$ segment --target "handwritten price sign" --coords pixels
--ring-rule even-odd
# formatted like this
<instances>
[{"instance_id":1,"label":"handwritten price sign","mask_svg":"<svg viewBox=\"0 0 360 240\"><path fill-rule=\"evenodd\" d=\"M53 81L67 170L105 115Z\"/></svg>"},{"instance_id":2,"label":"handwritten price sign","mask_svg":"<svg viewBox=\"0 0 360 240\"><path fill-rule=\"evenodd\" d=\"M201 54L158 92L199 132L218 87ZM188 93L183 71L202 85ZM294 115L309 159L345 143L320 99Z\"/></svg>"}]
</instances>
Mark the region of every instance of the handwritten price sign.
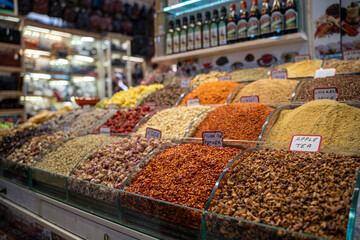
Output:
<instances>
[{"instance_id":1,"label":"handwritten price sign","mask_svg":"<svg viewBox=\"0 0 360 240\"><path fill-rule=\"evenodd\" d=\"M221 131L205 131L207 132L203 132L202 135L203 145L214 146L219 147L223 147L223 135Z\"/></svg>"},{"instance_id":2,"label":"handwritten price sign","mask_svg":"<svg viewBox=\"0 0 360 240\"><path fill-rule=\"evenodd\" d=\"M314 100L318 100L325 99L334 100L338 101L338 89L335 87L331 87L329 88L315 88L313 91L313 98Z\"/></svg>"},{"instance_id":3,"label":"handwritten price sign","mask_svg":"<svg viewBox=\"0 0 360 240\"><path fill-rule=\"evenodd\" d=\"M146 138L148 139L152 138L157 139L161 139L161 135L162 135L161 131L156 129L151 128L147 127L149 128L146 128Z\"/></svg>"},{"instance_id":4,"label":"handwritten price sign","mask_svg":"<svg viewBox=\"0 0 360 240\"><path fill-rule=\"evenodd\" d=\"M291 140L291 142L289 148L290 151L313 152L318 152L320 149L322 140L322 136L320 135L294 135Z\"/></svg>"}]
</instances>

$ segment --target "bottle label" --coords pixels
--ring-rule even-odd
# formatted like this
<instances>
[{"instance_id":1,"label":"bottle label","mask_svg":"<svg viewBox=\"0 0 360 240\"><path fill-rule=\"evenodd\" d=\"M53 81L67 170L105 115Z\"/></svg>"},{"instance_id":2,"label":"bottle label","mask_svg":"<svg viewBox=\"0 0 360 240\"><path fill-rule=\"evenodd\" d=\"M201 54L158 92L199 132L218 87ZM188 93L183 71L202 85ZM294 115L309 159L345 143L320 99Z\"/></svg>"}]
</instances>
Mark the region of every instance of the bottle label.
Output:
<instances>
[{"instance_id":1,"label":"bottle label","mask_svg":"<svg viewBox=\"0 0 360 240\"><path fill-rule=\"evenodd\" d=\"M247 37L247 21L243 19L238 21L238 33L237 37L238 39L242 39Z\"/></svg>"},{"instance_id":2,"label":"bottle label","mask_svg":"<svg viewBox=\"0 0 360 240\"><path fill-rule=\"evenodd\" d=\"M279 12L274 12L271 17L271 32L278 32L283 31L283 14L282 14Z\"/></svg>"},{"instance_id":3,"label":"bottle label","mask_svg":"<svg viewBox=\"0 0 360 240\"><path fill-rule=\"evenodd\" d=\"M211 47L218 46L218 32L217 25L216 23L212 23L211 26Z\"/></svg>"},{"instance_id":4,"label":"bottle label","mask_svg":"<svg viewBox=\"0 0 360 240\"><path fill-rule=\"evenodd\" d=\"M180 45L179 47L180 42L179 44L180 39L179 36L179 32L175 32L174 34L173 41L173 51L174 53L178 53L180 49L179 50Z\"/></svg>"},{"instance_id":5,"label":"bottle label","mask_svg":"<svg viewBox=\"0 0 360 240\"><path fill-rule=\"evenodd\" d=\"M229 22L227 25L227 40L236 40L237 38L237 25L233 22Z\"/></svg>"},{"instance_id":6,"label":"bottle label","mask_svg":"<svg viewBox=\"0 0 360 240\"><path fill-rule=\"evenodd\" d=\"M185 52L187 48L187 35L186 30L182 30L180 34L180 50L181 52Z\"/></svg>"},{"instance_id":7,"label":"bottle label","mask_svg":"<svg viewBox=\"0 0 360 240\"><path fill-rule=\"evenodd\" d=\"M219 24L219 45L223 45L227 44L226 37L226 25L224 21L221 21Z\"/></svg>"},{"instance_id":8,"label":"bottle label","mask_svg":"<svg viewBox=\"0 0 360 240\"><path fill-rule=\"evenodd\" d=\"M266 34L270 33L271 29L270 20L270 15L266 14L265 14L263 15L262 15L260 19L261 29L261 34Z\"/></svg>"},{"instance_id":9,"label":"bottle label","mask_svg":"<svg viewBox=\"0 0 360 240\"><path fill-rule=\"evenodd\" d=\"M259 35L259 20L257 18L253 17L249 19L248 28L248 36L250 37L254 37Z\"/></svg>"},{"instance_id":10,"label":"bottle label","mask_svg":"<svg viewBox=\"0 0 360 240\"><path fill-rule=\"evenodd\" d=\"M201 32L201 28L200 26L196 26L195 31L195 49L201 49L202 45Z\"/></svg>"},{"instance_id":11,"label":"bottle label","mask_svg":"<svg viewBox=\"0 0 360 240\"><path fill-rule=\"evenodd\" d=\"M294 9L290 9L286 11L285 16L285 29L288 30L293 29L297 29L298 27L297 17L297 13Z\"/></svg>"},{"instance_id":12,"label":"bottle label","mask_svg":"<svg viewBox=\"0 0 360 240\"><path fill-rule=\"evenodd\" d=\"M166 53L167 55L172 54L172 46L173 48L172 43L172 39L173 41L172 36L172 34L168 33L166 36Z\"/></svg>"},{"instance_id":13,"label":"bottle label","mask_svg":"<svg viewBox=\"0 0 360 240\"><path fill-rule=\"evenodd\" d=\"M206 48L210 47L210 30L209 25L204 25L203 28L203 47Z\"/></svg>"},{"instance_id":14,"label":"bottle label","mask_svg":"<svg viewBox=\"0 0 360 240\"><path fill-rule=\"evenodd\" d=\"M189 28L188 31L188 44L187 49L189 50L193 50L194 48L194 30L193 28Z\"/></svg>"}]
</instances>

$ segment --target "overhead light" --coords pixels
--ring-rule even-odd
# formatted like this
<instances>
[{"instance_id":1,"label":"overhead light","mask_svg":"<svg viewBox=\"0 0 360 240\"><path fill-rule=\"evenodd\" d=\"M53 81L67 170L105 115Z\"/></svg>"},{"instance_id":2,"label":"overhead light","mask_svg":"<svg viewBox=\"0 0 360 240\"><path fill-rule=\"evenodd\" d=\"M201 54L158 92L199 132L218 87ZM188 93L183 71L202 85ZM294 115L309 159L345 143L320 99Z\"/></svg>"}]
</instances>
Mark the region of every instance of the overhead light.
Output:
<instances>
[{"instance_id":1,"label":"overhead light","mask_svg":"<svg viewBox=\"0 0 360 240\"><path fill-rule=\"evenodd\" d=\"M51 75L47 74L35 73L31 73L29 74L32 78L37 79L44 79L49 80L51 79Z\"/></svg>"},{"instance_id":2,"label":"overhead light","mask_svg":"<svg viewBox=\"0 0 360 240\"><path fill-rule=\"evenodd\" d=\"M20 22L20 19L15 17L9 16L1 16L0 14L0 20L2 20L14 22Z\"/></svg>"},{"instance_id":3,"label":"overhead light","mask_svg":"<svg viewBox=\"0 0 360 240\"><path fill-rule=\"evenodd\" d=\"M144 59L143 58L127 56L122 56L122 59L125 60L129 60L135 62L140 62L140 63L144 62Z\"/></svg>"},{"instance_id":4,"label":"overhead light","mask_svg":"<svg viewBox=\"0 0 360 240\"><path fill-rule=\"evenodd\" d=\"M84 42L93 42L96 40L92 37L81 37L81 41Z\"/></svg>"},{"instance_id":5,"label":"overhead light","mask_svg":"<svg viewBox=\"0 0 360 240\"><path fill-rule=\"evenodd\" d=\"M54 79L69 80L70 80L70 76L68 75L58 74L54 74L53 77Z\"/></svg>"},{"instance_id":6,"label":"overhead light","mask_svg":"<svg viewBox=\"0 0 360 240\"><path fill-rule=\"evenodd\" d=\"M93 61L94 63L94 58L85 56L78 55L74 55L74 59L83 61L92 63Z\"/></svg>"},{"instance_id":7,"label":"overhead light","mask_svg":"<svg viewBox=\"0 0 360 240\"><path fill-rule=\"evenodd\" d=\"M25 49L25 54L33 54L38 55L49 56L52 54L48 51L37 50L29 49Z\"/></svg>"},{"instance_id":8,"label":"overhead light","mask_svg":"<svg viewBox=\"0 0 360 240\"><path fill-rule=\"evenodd\" d=\"M26 26L27 31L28 30L40 32L45 33L50 33L50 30L48 29L41 28L30 26Z\"/></svg>"},{"instance_id":9,"label":"overhead light","mask_svg":"<svg viewBox=\"0 0 360 240\"><path fill-rule=\"evenodd\" d=\"M45 37L49 39L57 41L61 41L62 39L62 37L60 36L49 34L48 33Z\"/></svg>"},{"instance_id":10,"label":"overhead light","mask_svg":"<svg viewBox=\"0 0 360 240\"><path fill-rule=\"evenodd\" d=\"M96 78L94 77L89 76L86 76L82 77L73 77L73 81L76 83L82 82L86 82L95 81Z\"/></svg>"},{"instance_id":11,"label":"overhead light","mask_svg":"<svg viewBox=\"0 0 360 240\"><path fill-rule=\"evenodd\" d=\"M51 65L65 65L69 64L69 61L68 60L63 58L59 58L59 59L52 60L48 63Z\"/></svg>"},{"instance_id":12,"label":"overhead light","mask_svg":"<svg viewBox=\"0 0 360 240\"><path fill-rule=\"evenodd\" d=\"M70 38L72 35L69 33L62 32L58 31L51 30L50 34L51 32L51 34L60 36Z\"/></svg>"},{"instance_id":13,"label":"overhead light","mask_svg":"<svg viewBox=\"0 0 360 240\"><path fill-rule=\"evenodd\" d=\"M191 0L177 4L172 5L172 6L166 7L162 10L165 12L168 11L182 7L189 5L193 3L201 1L202 0Z\"/></svg>"},{"instance_id":14,"label":"overhead light","mask_svg":"<svg viewBox=\"0 0 360 240\"><path fill-rule=\"evenodd\" d=\"M52 81L51 80L50 85L57 86L64 86L70 84L69 81L62 80L58 80L56 81Z\"/></svg>"}]
</instances>

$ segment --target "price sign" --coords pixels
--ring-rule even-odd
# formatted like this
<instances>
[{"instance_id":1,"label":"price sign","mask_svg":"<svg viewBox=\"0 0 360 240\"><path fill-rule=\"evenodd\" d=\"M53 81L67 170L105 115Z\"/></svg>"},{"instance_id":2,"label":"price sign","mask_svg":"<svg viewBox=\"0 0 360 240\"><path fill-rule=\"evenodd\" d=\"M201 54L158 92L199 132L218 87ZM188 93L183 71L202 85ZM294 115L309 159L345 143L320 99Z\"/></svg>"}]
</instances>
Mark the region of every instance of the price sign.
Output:
<instances>
[{"instance_id":1,"label":"price sign","mask_svg":"<svg viewBox=\"0 0 360 240\"><path fill-rule=\"evenodd\" d=\"M202 133L202 139L203 145L214 146L219 147L223 147L223 135L221 131L206 131Z\"/></svg>"},{"instance_id":2,"label":"price sign","mask_svg":"<svg viewBox=\"0 0 360 240\"><path fill-rule=\"evenodd\" d=\"M156 129L151 128L147 127L149 128L146 128L146 138L148 139L152 138L157 139L161 139L161 135L162 135L161 131Z\"/></svg>"},{"instance_id":3,"label":"price sign","mask_svg":"<svg viewBox=\"0 0 360 240\"><path fill-rule=\"evenodd\" d=\"M66 133L70 133L71 125L71 123L70 122L66 122L64 123L63 132Z\"/></svg>"},{"instance_id":4,"label":"price sign","mask_svg":"<svg viewBox=\"0 0 360 240\"><path fill-rule=\"evenodd\" d=\"M315 74L315 78L323 78L333 76L335 76L336 70L337 69L331 68L327 69L322 69L316 70Z\"/></svg>"},{"instance_id":5,"label":"price sign","mask_svg":"<svg viewBox=\"0 0 360 240\"><path fill-rule=\"evenodd\" d=\"M232 79L231 75L227 75L225 76L221 76L219 77L219 81L231 81Z\"/></svg>"},{"instance_id":6,"label":"price sign","mask_svg":"<svg viewBox=\"0 0 360 240\"><path fill-rule=\"evenodd\" d=\"M187 102L187 106L199 106L200 104L200 100L197 98L193 98L195 99L188 99Z\"/></svg>"},{"instance_id":7,"label":"price sign","mask_svg":"<svg viewBox=\"0 0 360 240\"><path fill-rule=\"evenodd\" d=\"M156 107L156 103L154 102L146 102L145 105L151 107L151 108L155 108Z\"/></svg>"},{"instance_id":8,"label":"price sign","mask_svg":"<svg viewBox=\"0 0 360 240\"><path fill-rule=\"evenodd\" d=\"M272 70L271 73L271 78L274 79L285 79L285 81L288 77L287 69L279 69L277 70Z\"/></svg>"},{"instance_id":9,"label":"price sign","mask_svg":"<svg viewBox=\"0 0 360 240\"><path fill-rule=\"evenodd\" d=\"M327 88L315 88L313 91L313 100L318 100L325 99L334 100L338 101L338 89L335 87L331 87Z\"/></svg>"},{"instance_id":10,"label":"price sign","mask_svg":"<svg viewBox=\"0 0 360 240\"><path fill-rule=\"evenodd\" d=\"M90 110L90 105L83 105L83 109L86 110Z\"/></svg>"},{"instance_id":11,"label":"price sign","mask_svg":"<svg viewBox=\"0 0 360 240\"><path fill-rule=\"evenodd\" d=\"M41 130L46 130L48 128L47 124L42 124L41 126Z\"/></svg>"},{"instance_id":12,"label":"price sign","mask_svg":"<svg viewBox=\"0 0 360 240\"><path fill-rule=\"evenodd\" d=\"M241 97L240 102L243 103L259 103L259 98L256 94L255 96L245 96Z\"/></svg>"},{"instance_id":13,"label":"price sign","mask_svg":"<svg viewBox=\"0 0 360 240\"><path fill-rule=\"evenodd\" d=\"M108 107L108 109L116 109L117 107L117 105L115 104L109 104Z\"/></svg>"},{"instance_id":14,"label":"price sign","mask_svg":"<svg viewBox=\"0 0 360 240\"><path fill-rule=\"evenodd\" d=\"M158 84L159 83L163 82L163 77L162 73L156 73L155 76L155 80Z\"/></svg>"},{"instance_id":15,"label":"price sign","mask_svg":"<svg viewBox=\"0 0 360 240\"><path fill-rule=\"evenodd\" d=\"M343 54L343 60L359 60L360 58L360 50L347 50L349 51L344 51Z\"/></svg>"},{"instance_id":16,"label":"price sign","mask_svg":"<svg viewBox=\"0 0 360 240\"><path fill-rule=\"evenodd\" d=\"M181 78L180 83L181 88L189 88L190 86L190 79L188 78Z\"/></svg>"},{"instance_id":17,"label":"price sign","mask_svg":"<svg viewBox=\"0 0 360 240\"><path fill-rule=\"evenodd\" d=\"M309 60L311 60L311 58L310 54L306 54L302 55L295 55L294 57L294 61L295 63L298 62Z\"/></svg>"},{"instance_id":18,"label":"price sign","mask_svg":"<svg viewBox=\"0 0 360 240\"><path fill-rule=\"evenodd\" d=\"M293 135L291 141L289 148L290 151L313 152L318 152L320 149L322 140L322 136L320 135Z\"/></svg>"},{"instance_id":19,"label":"price sign","mask_svg":"<svg viewBox=\"0 0 360 240\"><path fill-rule=\"evenodd\" d=\"M103 126L101 127L100 128L100 135L110 136L111 134L110 128L108 127Z\"/></svg>"}]
</instances>

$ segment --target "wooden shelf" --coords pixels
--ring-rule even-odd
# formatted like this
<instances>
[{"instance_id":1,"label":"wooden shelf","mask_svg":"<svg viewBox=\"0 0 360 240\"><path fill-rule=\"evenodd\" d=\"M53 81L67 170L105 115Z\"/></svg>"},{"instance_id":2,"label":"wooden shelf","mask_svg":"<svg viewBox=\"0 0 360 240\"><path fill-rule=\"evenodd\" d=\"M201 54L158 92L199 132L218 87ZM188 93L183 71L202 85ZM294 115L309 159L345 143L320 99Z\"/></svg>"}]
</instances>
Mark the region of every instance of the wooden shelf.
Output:
<instances>
[{"instance_id":1,"label":"wooden shelf","mask_svg":"<svg viewBox=\"0 0 360 240\"><path fill-rule=\"evenodd\" d=\"M14 49L21 49L21 45L20 44L16 44L8 43L0 42L0 47L2 47Z\"/></svg>"},{"instance_id":2,"label":"wooden shelf","mask_svg":"<svg viewBox=\"0 0 360 240\"><path fill-rule=\"evenodd\" d=\"M305 33L299 32L300 33L295 33L277 37L273 37L243 42L221 46L211 48L196 50L188 52L181 53L164 56L160 56L152 58L152 62L157 63L161 62L174 63L180 60L194 58L210 56L214 55L230 53L239 52L243 50L257 49L259 48L275 46L280 46L285 44L307 42L307 37Z\"/></svg>"},{"instance_id":3,"label":"wooden shelf","mask_svg":"<svg viewBox=\"0 0 360 240\"><path fill-rule=\"evenodd\" d=\"M22 91L8 90L6 91L0 91L0 97L6 97L19 96L23 95L23 92Z\"/></svg>"},{"instance_id":4,"label":"wooden shelf","mask_svg":"<svg viewBox=\"0 0 360 240\"><path fill-rule=\"evenodd\" d=\"M24 109L0 109L0 116L16 115L19 115L24 114Z\"/></svg>"},{"instance_id":5,"label":"wooden shelf","mask_svg":"<svg viewBox=\"0 0 360 240\"><path fill-rule=\"evenodd\" d=\"M0 72L22 72L22 71L21 67L19 67L5 66L1 65L0 68Z\"/></svg>"}]
</instances>

